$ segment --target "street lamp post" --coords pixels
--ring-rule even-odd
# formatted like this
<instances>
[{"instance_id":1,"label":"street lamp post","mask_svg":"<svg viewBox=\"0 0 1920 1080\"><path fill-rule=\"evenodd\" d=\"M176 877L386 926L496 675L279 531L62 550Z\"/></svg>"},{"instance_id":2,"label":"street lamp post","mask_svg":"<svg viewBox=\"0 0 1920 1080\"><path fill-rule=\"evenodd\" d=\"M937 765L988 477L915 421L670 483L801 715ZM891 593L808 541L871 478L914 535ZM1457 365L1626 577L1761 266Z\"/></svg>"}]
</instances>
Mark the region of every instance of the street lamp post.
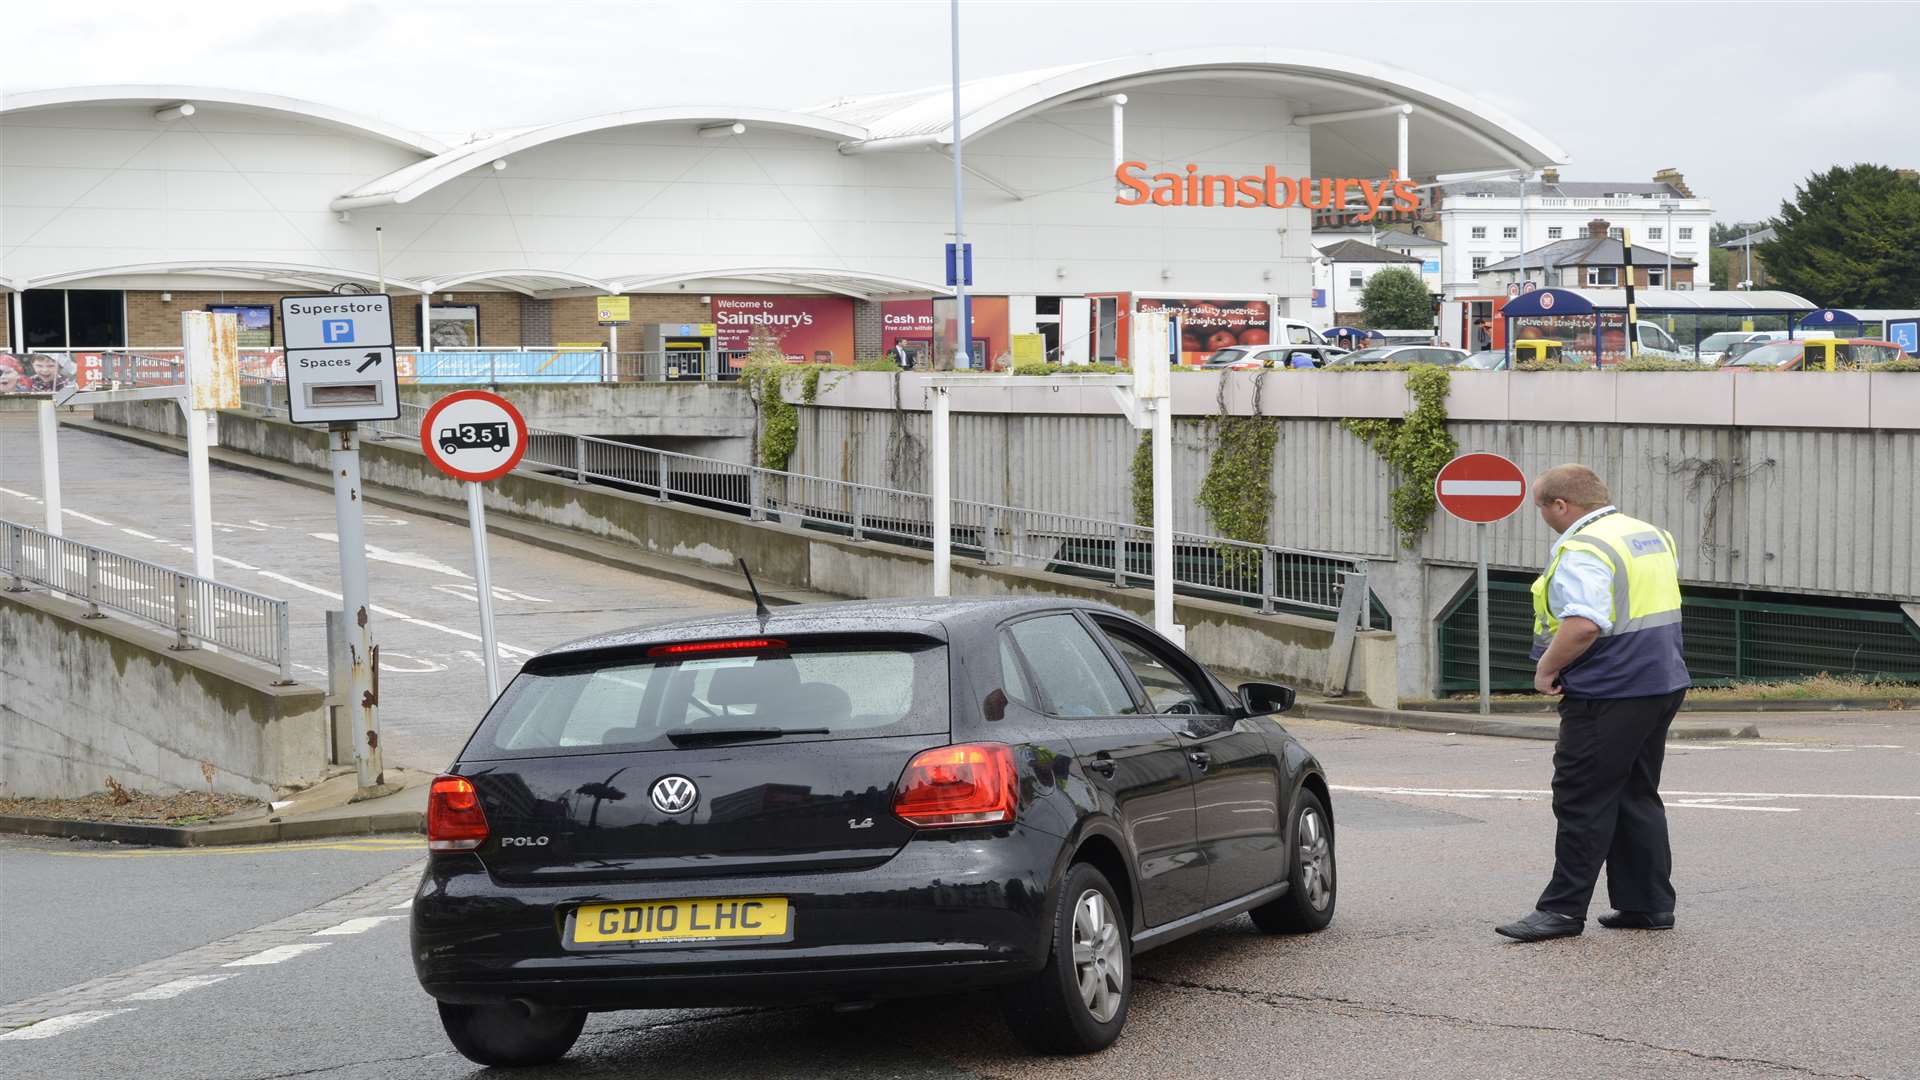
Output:
<instances>
[{"instance_id":1,"label":"street lamp post","mask_svg":"<svg viewBox=\"0 0 1920 1080\"><path fill-rule=\"evenodd\" d=\"M1669 289L1673 289L1673 248L1675 240L1673 229L1673 214L1679 207L1679 203L1672 201L1663 201L1660 207L1666 214L1666 264L1663 287Z\"/></svg>"}]
</instances>

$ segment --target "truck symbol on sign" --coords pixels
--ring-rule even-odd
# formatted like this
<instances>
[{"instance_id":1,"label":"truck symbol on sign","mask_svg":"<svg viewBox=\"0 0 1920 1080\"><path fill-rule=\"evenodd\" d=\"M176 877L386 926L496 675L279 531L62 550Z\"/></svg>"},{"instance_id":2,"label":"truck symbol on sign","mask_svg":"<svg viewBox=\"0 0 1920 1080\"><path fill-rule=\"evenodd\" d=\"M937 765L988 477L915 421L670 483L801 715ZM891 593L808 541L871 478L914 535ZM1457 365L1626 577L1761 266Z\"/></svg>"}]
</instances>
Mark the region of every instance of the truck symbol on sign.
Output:
<instances>
[{"instance_id":1,"label":"truck symbol on sign","mask_svg":"<svg viewBox=\"0 0 1920 1080\"><path fill-rule=\"evenodd\" d=\"M505 450L510 444L509 424L505 422L491 423L471 423L442 428L439 434L440 447L445 453L452 454L461 449L474 449L485 448L497 452Z\"/></svg>"}]
</instances>

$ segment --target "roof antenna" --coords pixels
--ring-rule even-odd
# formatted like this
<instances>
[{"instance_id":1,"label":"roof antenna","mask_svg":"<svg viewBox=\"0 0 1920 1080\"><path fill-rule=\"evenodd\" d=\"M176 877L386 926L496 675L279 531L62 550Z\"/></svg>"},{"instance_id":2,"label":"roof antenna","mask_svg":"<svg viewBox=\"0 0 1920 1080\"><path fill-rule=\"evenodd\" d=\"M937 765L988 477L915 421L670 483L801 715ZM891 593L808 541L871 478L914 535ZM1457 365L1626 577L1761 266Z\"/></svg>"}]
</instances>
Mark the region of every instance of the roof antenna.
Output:
<instances>
[{"instance_id":1,"label":"roof antenna","mask_svg":"<svg viewBox=\"0 0 1920 1080\"><path fill-rule=\"evenodd\" d=\"M755 583L745 558L739 558L738 563L744 575L755 602L755 612L763 631L771 617L771 613L760 593Z\"/></svg>"}]
</instances>

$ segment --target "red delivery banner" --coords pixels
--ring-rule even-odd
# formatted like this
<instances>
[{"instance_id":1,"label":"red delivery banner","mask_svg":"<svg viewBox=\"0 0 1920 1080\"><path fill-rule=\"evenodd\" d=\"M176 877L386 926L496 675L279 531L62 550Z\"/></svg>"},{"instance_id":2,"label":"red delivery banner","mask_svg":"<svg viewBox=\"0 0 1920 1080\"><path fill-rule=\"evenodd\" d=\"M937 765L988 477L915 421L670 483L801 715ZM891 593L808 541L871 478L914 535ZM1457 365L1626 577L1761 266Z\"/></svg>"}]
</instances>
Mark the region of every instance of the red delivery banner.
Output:
<instances>
[{"instance_id":1,"label":"red delivery banner","mask_svg":"<svg viewBox=\"0 0 1920 1080\"><path fill-rule=\"evenodd\" d=\"M761 295L757 296L713 296L712 304L718 350L729 352L748 351L753 330L763 327L777 339L788 361L851 364L854 359L854 320L852 299L841 297Z\"/></svg>"},{"instance_id":2,"label":"red delivery banner","mask_svg":"<svg viewBox=\"0 0 1920 1080\"><path fill-rule=\"evenodd\" d=\"M1271 310L1269 302L1264 300L1242 300L1140 297L1138 311L1164 310L1179 318L1182 331L1181 362L1192 365L1202 364L1212 352L1236 345L1265 345L1271 341Z\"/></svg>"}]
</instances>

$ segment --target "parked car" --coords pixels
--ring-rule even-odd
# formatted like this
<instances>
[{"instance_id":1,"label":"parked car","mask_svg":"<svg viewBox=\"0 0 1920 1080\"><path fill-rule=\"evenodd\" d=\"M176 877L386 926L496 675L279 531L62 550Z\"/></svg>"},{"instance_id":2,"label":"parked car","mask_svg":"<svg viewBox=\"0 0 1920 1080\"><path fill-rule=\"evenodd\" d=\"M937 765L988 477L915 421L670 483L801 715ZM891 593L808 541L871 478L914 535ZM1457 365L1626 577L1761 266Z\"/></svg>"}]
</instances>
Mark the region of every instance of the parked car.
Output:
<instances>
[{"instance_id":1,"label":"parked car","mask_svg":"<svg viewBox=\"0 0 1920 1080\"><path fill-rule=\"evenodd\" d=\"M1312 359L1315 367L1325 366L1332 358L1345 355L1347 350L1329 345L1302 345L1283 346L1233 346L1216 351L1207 358L1202 367L1211 370L1244 370L1258 368L1292 368L1294 356L1303 354Z\"/></svg>"},{"instance_id":2,"label":"parked car","mask_svg":"<svg viewBox=\"0 0 1920 1080\"><path fill-rule=\"evenodd\" d=\"M1874 339L1815 338L1767 342L1725 362L1720 366L1729 370L1768 368L1780 370L1828 370L1868 367L1901 359L1907 355L1897 343Z\"/></svg>"},{"instance_id":3,"label":"parked car","mask_svg":"<svg viewBox=\"0 0 1920 1080\"><path fill-rule=\"evenodd\" d=\"M1731 350L1737 345L1761 343L1785 338L1785 331L1722 331L1710 335L1700 342L1694 358L1704 365L1713 366L1728 358Z\"/></svg>"},{"instance_id":4,"label":"parked car","mask_svg":"<svg viewBox=\"0 0 1920 1080\"><path fill-rule=\"evenodd\" d=\"M1373 347L1356 351L1333 359L1330 363L1334 366L1388 364L1412 364L1457 365L1469 355L1462 349L1428 345L1395 345Z\"/></svg>"},{"instance_id":5,"label":"parked car","mask_svg":"<svg viewBox=\"0 0 1920 1080\"><path fill-rule=\"evenodd\" d=\"M427 816L429 863L411 905L413 965L455 1048L481 1065L539 1064L565 1055L590 1011L816 1001L856 1006L876 999L997 988L1011 1028L1038 1050L1090 1053L1112 1043L1128 1016L1136 955L1245 913L1265 932L1314 932L1335 914L1334 818L1324 770L1273 716L1292 706L1293 690L1264 682L1229 689L1186 653L1122 611L1092 603L1031 597L864 601L690 620L585 639L533 657L487 712L449 772L432 782Z\"/></svg>"},{"instance_id":6,"label":"parked car","mask_svg":"<svg viewBox=\"0 0 1920 1080\"><path fill-rule=\"evenodd\" d=\"M1504 350L1491 349L1473 352L1460 361L1456 366L1462 369L1477 370L1508 370L1510 366L1509 358Z\"/></svg>"}]
</instances>

